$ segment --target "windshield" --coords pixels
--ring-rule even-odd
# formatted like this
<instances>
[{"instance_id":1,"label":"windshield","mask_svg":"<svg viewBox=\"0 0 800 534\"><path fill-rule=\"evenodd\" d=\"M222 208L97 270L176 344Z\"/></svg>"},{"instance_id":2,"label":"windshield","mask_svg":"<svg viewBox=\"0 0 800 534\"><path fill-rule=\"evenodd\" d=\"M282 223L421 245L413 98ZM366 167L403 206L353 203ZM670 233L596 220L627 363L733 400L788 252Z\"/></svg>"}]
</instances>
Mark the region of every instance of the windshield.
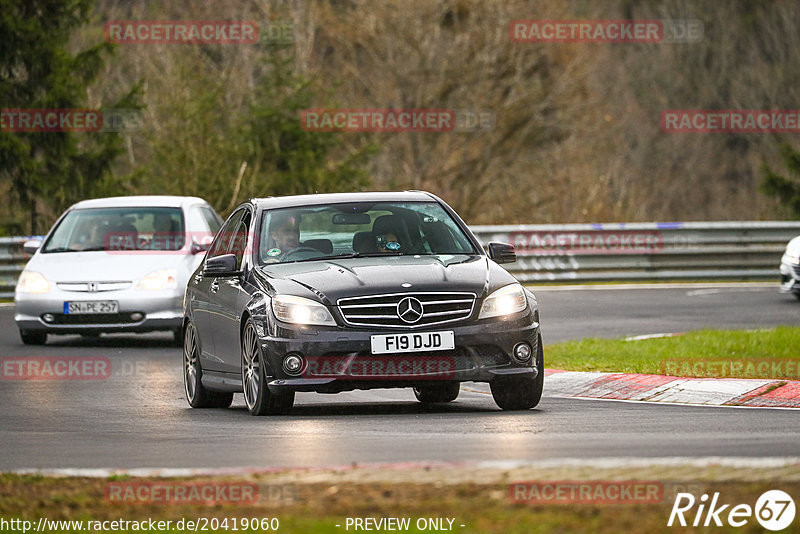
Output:
<instances>
[{"instance_id":1,"label":"windshield","mask_svg":"<svg viewBox=\"0 0 800 534\"><path fill-rule=\"evenodd\" d=\"M185 243L183 214L181 208L147 207L126 207L124 208L91 208L71 210L61 221L44 246L42 253L63 252L133 250L180 250Z\"/></svg>"},{"instance_id":2,"label":"windshield","mask_svg":"<svg viewBox=\"0 0 800 534\"><path fill-rule=\"evenodd\" d=\"M262 218L259 234L259 261L264 264L292 262L335 257L351 257L393 255L435 255L476 254L475 250L468 238L449 214L436 202L417 202L403 203L377 202L375 203L339 204L270 210Z\"/></svg>"}]
</instances>

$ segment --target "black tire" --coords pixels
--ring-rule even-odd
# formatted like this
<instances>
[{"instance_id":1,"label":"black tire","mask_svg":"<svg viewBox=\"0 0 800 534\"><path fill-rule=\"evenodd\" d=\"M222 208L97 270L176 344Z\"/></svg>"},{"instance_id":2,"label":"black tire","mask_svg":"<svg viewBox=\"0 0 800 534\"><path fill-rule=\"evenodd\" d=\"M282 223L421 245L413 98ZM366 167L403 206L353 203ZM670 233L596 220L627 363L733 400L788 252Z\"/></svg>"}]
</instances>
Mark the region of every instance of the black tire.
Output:
<instances>
[{"instance_id":1,"label":"black tire","mask_svg":"<svg viewBox=\"0 0 800 534\"><path fill-rule=\"evenodd\" d=\"M800 293L793 293L796 299L800 300Z\"/></svg>"},{"instance_id":2,"label":"black tire","mask_svg":"<svg viewBox=\"0 0 800 534\"><path fill-rule=\"evenodd\" d=\"M183 338L183 368L184 390L187 401L192 408L226 408L231 405L234 393L209 391L202 384L202 370L199 359L200 351L199 343L194 326L191 322L186 325Z\"/></svg>"},{"instance_id":3,"label":"black tire","mask_svg":"<svg viewBox=\"0 0 800 534\"><path fill-rule=\"evenodd\" d=\"M537 406L542 396L544 381L544 373L543 352L541 338L539 336L537 352L537 367L539 371L536 377L532 379L527 376L497 376L489 385L496 404L503 410L526 410Z\"/></svg>"},{"instance_id":4,"label":"black tire","mask_svg":"<svg viewBox=\"0 0 800 534\"><path fill-rule=\"evenodd\" d=\"M270 392L267 386L266 360L262 354L261 347L255 327L252 320L248 318L242 331L241 348L241 362L242 386L246 405L250 413L254 416L284 414L288 413L293 406L295 395L294 391L283 394L277 395Z\"/></svg>"},{"instance_id":5,"label":"black tire","mask_svg":"<svg viewBox=\"0 0 800 534\"><path fill-rule=\"evenodd\" d=\"M26 345L45 345L47 340L47 332L24 330L19 331L22 342Z\"/></svg>"},{"instance_id":6,"label":"black tire","mask_svg":"<svg viewBox=\"0 0 800 534\"><path fill-rule=\"evenodd\" d=\"M414 393L418 401L426 404L431 403L445 403L454 401L458 396L460 392L460 382L449 382L444 384L428 386L418 387L413 388Z\"/></svg>"}]
</instances>

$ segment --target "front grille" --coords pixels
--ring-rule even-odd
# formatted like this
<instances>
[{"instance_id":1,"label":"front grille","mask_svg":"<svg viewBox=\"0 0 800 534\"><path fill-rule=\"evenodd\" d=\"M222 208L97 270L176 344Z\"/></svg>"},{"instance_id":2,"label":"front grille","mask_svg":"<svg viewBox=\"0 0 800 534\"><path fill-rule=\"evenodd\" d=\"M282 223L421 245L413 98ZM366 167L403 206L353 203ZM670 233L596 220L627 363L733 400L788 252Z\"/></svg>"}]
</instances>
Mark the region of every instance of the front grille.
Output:
<instances>
[{"instance_id":1,"label":"front grille","mask_svg":"<svg viewBox=\"0 0 800 534\"><path fill-rule=\"evenodd\" d=\"M125 313L107 314L52 314L55 319L47 324L57 325L95 325L124 324L136 323L142 320L132 320L130 311Z\"/></svg>"},{"instance_id":2,"label":"front grille","mask_svg":"<svg viewBox=\"0 0 800 534\"><path fill-rule=\"evenodd\" d=\"M399 327L414 328L422 326L429 326L453 322L467 319L472 313L476 296L472 293L443 293L430 292L426 293L404 293L356 297L340 299L337 304L346 322L350 325L380 327ZM413 322L408 322L401 319L398 313L398 303L407 297L411 297L417 300L422 306L422 317Z\"/></svg>"},{"instance_id":3,"label":"front grille","mask_svg":"<svg viewBox=\"0 0 800 534\"><path fill-rule=\"evenodd\" d=\"M65 291L88 292L97 292L123 290L129 288L132 283L129 281L106 281L102 282L57 282L58 288Z\"/></svg>"},{"instance_id":4,"label":"front grille","mask_svg":"<svg viewBox=\"0 0 800 534\"><path fill-rule=\"evenodd\" d=\"M496 366L506 365L510 363L510 358L500 347L492 345L479 345L470 347L469 348L480 363L480 365L491 367Z\"/></svg>"},{"instance_id":5,"label":"front grille","mask_svg":"<svg viewBox=\"0 0 800 534\"><path fill-rule=\"evenodd\" d=\"M799 265L795 265L793 268L795 273L798 278L800 278L800 263Z\"/></svg>"}]
</instances>

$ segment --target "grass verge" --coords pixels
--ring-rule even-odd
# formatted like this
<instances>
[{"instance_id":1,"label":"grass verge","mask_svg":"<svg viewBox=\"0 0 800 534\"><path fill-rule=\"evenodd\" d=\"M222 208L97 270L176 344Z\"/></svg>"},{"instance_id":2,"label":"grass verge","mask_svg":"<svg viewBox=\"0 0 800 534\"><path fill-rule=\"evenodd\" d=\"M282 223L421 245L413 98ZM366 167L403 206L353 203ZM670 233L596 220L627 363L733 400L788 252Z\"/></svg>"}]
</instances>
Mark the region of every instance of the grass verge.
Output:
<instances>
[{"instance_id":1,"label":"grass verge","mask_svg":"<svg viewBox=\"0 0 800 534\"><path fill-rule=\"evenodd\" d=\"M742 378L768 378L792 380L800 380L800 327L781 326L776 328L740 331L706 329L687 333L678 336L635 340L590 338L554 344L545 347L546 366L553 369L654 374L664 374L693 377Z\"/></svg>"}]
</instances>

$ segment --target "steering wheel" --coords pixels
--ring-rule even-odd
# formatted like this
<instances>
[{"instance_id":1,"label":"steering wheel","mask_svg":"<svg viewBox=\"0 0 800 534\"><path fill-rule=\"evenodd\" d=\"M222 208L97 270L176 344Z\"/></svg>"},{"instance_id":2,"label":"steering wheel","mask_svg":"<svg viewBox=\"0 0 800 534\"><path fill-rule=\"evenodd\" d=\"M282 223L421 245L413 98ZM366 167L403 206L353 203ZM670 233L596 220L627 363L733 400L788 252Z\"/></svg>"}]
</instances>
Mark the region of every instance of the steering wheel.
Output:
<instances>
[{"instance_id":1,"label":"steering wheel","mask_svg":"<svg viewBox=\"0 0 800 534\"><path fill-rule=\"evenodd\" d=\"M296 253L303 252L312 252L316 254L322 254L322 252L312 247L302 245L291 249L287 251L282 254L283 257L288 257Z\"/></svg>"}]
</instances>

